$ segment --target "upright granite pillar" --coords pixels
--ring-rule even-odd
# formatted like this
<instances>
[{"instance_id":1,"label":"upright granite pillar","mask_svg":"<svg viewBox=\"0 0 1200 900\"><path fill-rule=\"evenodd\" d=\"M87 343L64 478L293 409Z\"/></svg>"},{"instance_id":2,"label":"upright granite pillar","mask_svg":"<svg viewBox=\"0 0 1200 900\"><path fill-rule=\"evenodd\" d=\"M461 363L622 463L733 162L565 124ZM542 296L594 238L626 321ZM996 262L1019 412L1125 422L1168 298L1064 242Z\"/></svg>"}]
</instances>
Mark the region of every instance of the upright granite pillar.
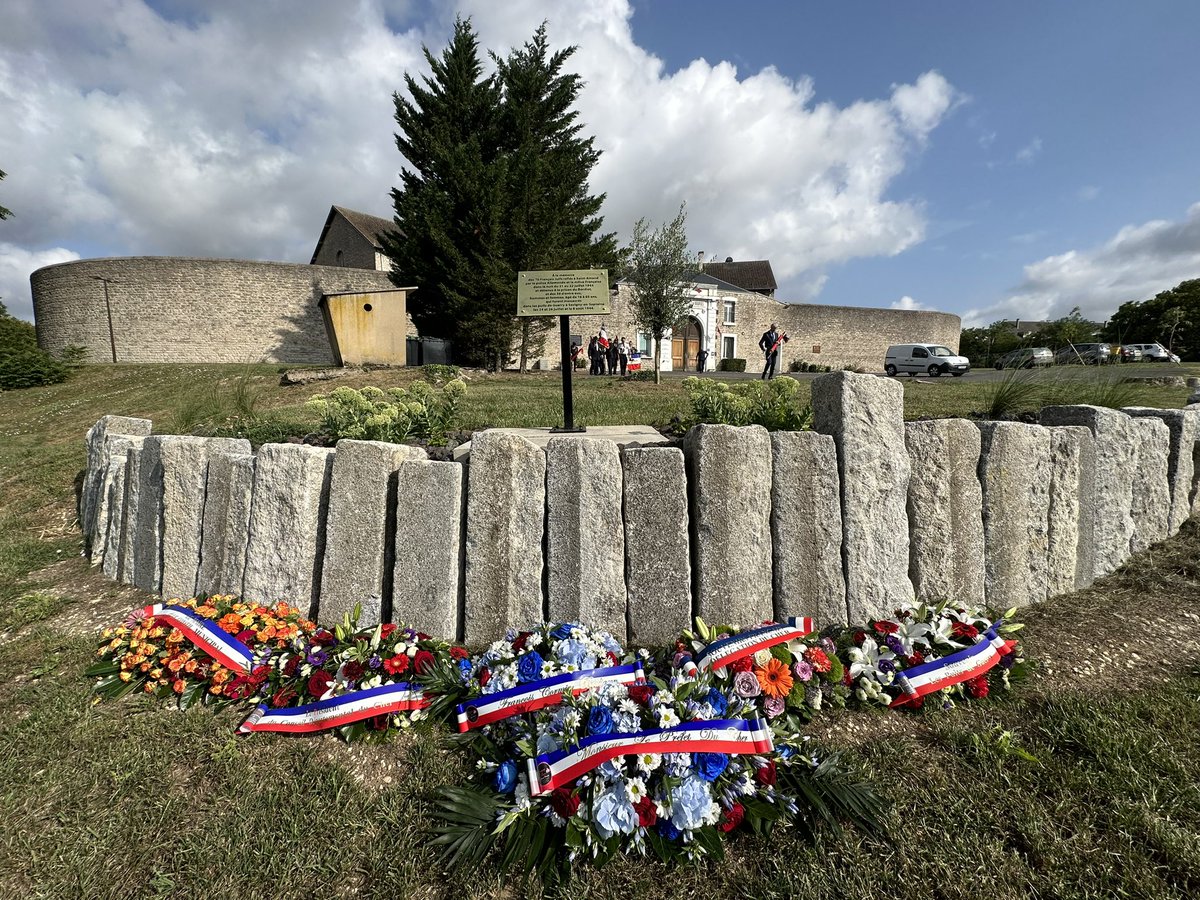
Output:
<instances>
[{"instance_id":1,"label":"upright granite pillar","mask_svg":"<svg viewBox=\"0 0 1200 900\"><path fill-rule=\"evenodd\" d=\"M240 595L242 591L251 514L255 457L248 451L221 449L209 453L207 487L204 509L200 563L196 589L201 592Z\"/></svg>"},{"instance_id":2,"label":"upright granite pillar","mask_svg":"<svg viewBox=\"0 0 1200 900\"><path fill-rule=\"evenodd\" d=\"M221 450L248 454L251 446L246 439L182 437L162 444L161 454L163 487L162 510L162 574L161 593L164 598L190 598L196 594L201 548L209 453Z\"/></svg>"},{"instance_id":3,"label":"upright granite pillar","mask_svg":"<svg viewBox=\"0 0 1200 900\"><path fill-rule=\"evenodd\" d=\"M685 439L690 485L693 567L697 614L714 623L720 622L746 628L774 617L771 526L772 451L769 433L760 426L699 425L690 430Z\"/></svg>"},{"instance_id":4,"label":"upright granite pillar","mask_svg":"<svg viewBox=\"0 0 1200 900\"><path fill-rule=\"evenodd\" d=\"M972 605L984 603L984 538L982 516L982 490L978 474L981 446L980 431L974 423L964 419L943 419L905 423L905 443L911 467L907 504L910 545L909 573L918 599L924 602L959 601Z\"/></svg>"},{"instance_id":5,"label":"upright granite pillar","mask_svg":"<svg viewBox=\"0 0 1200 900\"><path fill-rule=\"evenodd\" d=\"M101 564L103 574L116 581L119 577L121 536L124 528L125 502L125 478L128 465L128 455L112 458L109 464L114 466L108 492L109 522Z\"/></svg>"},{"instance_id":6,"label":"upright granite pillar","mask_svg":"<svg viewBox=\"0 0 1200 900\"><path fill-rule=\"evenodd\" d=\"M200 440L196 438L176 435L150 435L144 439L138 472L137 501L137 518L133 535L133 583L138 589L158 595L162 585L162 549L163 527L164 471L163 460L164 448L173 443Z\"/></svg>"},{"instance_id":7,"label":"upright granite pillar","mask_svg":"<svg viewBox=\"0 0 1200 900\"><path fill-rule=\"evenodd\" d=\"M1094 492L1096 508L1093 527L1095 552L1093 577L1100 577L1114 571L1129 557L1134 527L1132 515L1132 489L1137 457L1136 444L1131 417L1116 410L1100 407L1080 405L1046 407L1041 411L1040 420L1043 425L1081 425L1089 428L1094 436L1096 450Z\"/></svg>"},{"instance_id":8,"label":"upright granite pillar","mask_svg":"<svg viewBox=\"0 0 1200 900\"><path fill-rule=\"evenodd\" d=\"M1133 418L1133 429L1137 443L1137 466L1133 484L1131 509L1134 527L1130 550L1134 553L1140 552L1168 537L1171 508L1169 469L1170 431L1165 422L1157 418Z\"/></svg>"},{"instance_id":9,"label":"upright granite pillar","mask_svg":"<svg viewBox=\"0 0 1200 900\"><path fill-rule=\"evenodd\" d=\"M311 617L316 617L321 561L324 553L325 525L329 484L335 450L296 444L263 444L257 455L243 591L249 600L267 603L283 600L297 606Z\"/></svg>"},{"instance_id":10,"label":"upright granite pillar","mask_svg":"<svg viewBox=\"0 0 1200 900\"><path fill-rule=\"evenodd\" d=\"M692 587L688 513L688 487L683 452L676 447L625 447L621 452L624 478L624 518L629 630L628 643L643 646L667 645L692 624Z\"/></svg>"},{"instance_id":11,"label":"upright granite pillar","mask_svg":"<svg viewBox=\"0 0 1200 900\"><path fill-rule=\"evenodd\" d=\"M1073 591L1091 583L1094 552L1092 533L1095 513L1094 486L1094 439L1089 429L1079 426L1056 426L1047 428L1050 436L1050 468L1046 596L1052 597Z\"/></svg>"},{"instance_id":12,"label":"upright granite pillar","mask_svg":"<svg viewBox=\"0 0 1200 900\"><path fill-rule=\"evenodd\" d=\"M397 502L391 620L452 641L461 639L462 561L465 504L462 463L418 460L401 462L396 473Z\"/></svg>"},{"instance_id":13,"label":"upright granite pillar","mask_svg":"<svg viewBox=\"0 0 1200 900\"><path fill-rule=\"evenodd\" d=\"M622 470L618 446L611 441L566 436L551 438L546 447L547 556L548 614L550 621L580 621L613 633L623 644L627 641L626 626L625 543L622 516Z\"/></svg>"},{"instance_id":14,"label":"upright granite pillar","mask_svg":"<svg viewBox=\"0 0 1200 900\"><path fill-rule=\"evenodd\" d=\"M135 442L140 444L144 438L109 432L105 437L101 461L103 468L98 484L93 515L94 521L90 543L89 559L92 566L102 565L108 548L110 530L117 529L117 542L119 546L120 513L123 497L115 509L112 503L114 484L119 477L123 487L124 469L127 463L128 452Z\"/></svg>"},{"instance_id":15,"label":"upright granite pillar","mask_svg":"<svg viewBox=\"0 0 1200 900\"><path fill-rule=\"evenodd\" d=\"M839 371L812 381L813 430L833 436L837 449L842 498L843 550L849 621L857 623L890 612L898 603L913 600L914 592L908 577L909 553L907 501L910 465L905 445L902 385L891 379Z\"/></svg>"},{"instance_id":16,"label":"upright granite pillar","mask_svg":"<svg viewBox=\"0 0 1200 900\"><path fill-rule=\"evenodd\" d=\"M771 524L774 559L774 602L776 619L795 615L810 615L823 626L847 621L846 589L842 566L842 528L840 483L838 477L836 447L832 436L811 432L775 432L771 434L772 458Z\"/></svg>"},{"instance_id":17,"label":"upright granite pillar","mask_svg":"<svg viewBox=\"0 0 1200 900\"><path fill-rule=\"evenodd\" d=\"M527 627L544 619L543 588L542 584L546 457L542 450L522 437L501 432L485 431L474 435L469 459L466 544L466 568L465 641L478 646L502 637L508 626Z\"/></svg>"},{"instance_id":18,"label":"upright granite pillar","mask_svg":"<svg viewBox=\"0 0 1200 900\"><path fill-rule=\"evenodd\" d=\"M128 449L124 485L124 496L117 566L117 579L124 584L134 585L136 566L136 541L140 510L141 464L144 453L144 441Z\"/></svg>"},{"instance_id":19,"label":"upright granite pillar","mask_svg":"<svg viewBox=\"0 0 1200 900\"><path fill-rule=\"evenodd\" d=\"M985 545L985 591L988 604L1001 610L1043 601L1047 597L1048 535L1050 492L1050 431L1039 426L1013 422L987 422L979 425L982 440L979 470L982 492Z\"/></svg>"},{"instance_id":20,"label":"upright granite pillar","mask_svg":"<svg viewBox=\"0 0 1200 900\"><path fill-rule=\"evenodd\" d=\"M86 436L87 464L79 504L80 525L85 538L85 548L90 552L97 525L96 513L108 458L105 443L106 436L110 434L145 437L151 433L152 425L151 420L121 416L107 415L100 418L89 430Z\"/></svg>"},{"instance_id":21,"label":"upright granite pillar","mask_svg":"<svg viewBox=\"0 0 1200 900\"><path fill-rule=\"evenodd\" d=\"M396 510L396 471L402 462L428 459L426 452L418 447L375 441L341 440L336 447L330 487L319 608L320 620L327 624L336 624L357 605L362 606L358 624L363 627L377 625L383 620L393 564L394 519L389 520Z\"/></svg>"},{"instance_id":22,"label":"upright granite pillar","mask_svg":"<svg viewBox=\"0 0 1200 900\"><path fill-rule=\"evenodd\" d=\"M1157 409L1142 407L1132 407L1121 410L1134 418L1147 417L1159 419L1165 423L1169 430L1168 478L1170 493L1170 508L1167 527L1169 536L1176 534L1182 525L1191 515L1191 498L1195 475L1194 457L1196 442L1200 435L1200 411L1193 410Z\"/></svg>"}]
</instances>

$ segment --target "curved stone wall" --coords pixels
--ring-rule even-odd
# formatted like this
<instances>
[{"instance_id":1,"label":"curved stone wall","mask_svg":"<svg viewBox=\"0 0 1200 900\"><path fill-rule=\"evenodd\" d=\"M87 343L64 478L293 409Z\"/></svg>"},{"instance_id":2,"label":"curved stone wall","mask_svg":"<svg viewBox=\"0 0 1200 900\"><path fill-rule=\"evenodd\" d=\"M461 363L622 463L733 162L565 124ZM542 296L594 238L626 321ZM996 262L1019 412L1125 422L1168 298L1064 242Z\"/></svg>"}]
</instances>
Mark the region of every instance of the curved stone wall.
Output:
<instances>
[{"instance_id":1,"label":"curved stone wall","mask_svg":"<svg viewBox=\"0 0 1200 900\"><path fill-rule=\"evenodd\" d=\"M358 269L258 261L164 257L130 257L80 260L42 268L30 275L39 347L53 353L73 344L88 348L88 363L114 362L128 362L272 362L330 364L335 362L318 301L325 293L392 289L387 273Z\"/></svg>"}]
</instances>

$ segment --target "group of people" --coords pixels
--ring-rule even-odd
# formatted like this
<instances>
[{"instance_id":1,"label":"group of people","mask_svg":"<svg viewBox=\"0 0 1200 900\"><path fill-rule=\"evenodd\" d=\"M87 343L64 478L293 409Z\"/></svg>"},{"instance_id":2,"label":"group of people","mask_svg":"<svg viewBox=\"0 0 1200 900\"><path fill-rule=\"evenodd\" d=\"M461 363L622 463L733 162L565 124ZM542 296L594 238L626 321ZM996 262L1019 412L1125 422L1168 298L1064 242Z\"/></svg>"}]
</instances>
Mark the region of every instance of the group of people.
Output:
<instances>
[{"instance_id":1,"label":"group of people","mask_svg":"<svg viewBox=\"0 0 1200 900\"><path fill-rule=\"evenodd\" d=\"M609 339L605 328L601 327L598 333L590 338L587 348L587 355L590 362L590 375L626 375L632 346L623 335L614 341ZM582 349L577 345L572 348L572 360L578 357Z\"/></svg>"}]
</instances>

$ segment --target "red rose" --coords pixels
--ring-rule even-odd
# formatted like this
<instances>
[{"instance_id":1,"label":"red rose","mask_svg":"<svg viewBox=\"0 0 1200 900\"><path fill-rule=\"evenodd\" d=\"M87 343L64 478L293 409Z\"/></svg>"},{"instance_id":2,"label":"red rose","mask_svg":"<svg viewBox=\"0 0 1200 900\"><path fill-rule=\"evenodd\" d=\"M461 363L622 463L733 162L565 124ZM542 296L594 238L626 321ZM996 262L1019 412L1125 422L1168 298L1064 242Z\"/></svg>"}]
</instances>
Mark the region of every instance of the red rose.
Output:
<instances>
[{"instance_id":1,"label":"red rose","mask_svg":"<svg viewBox=\"0 0 1200 900\"><path fill-rule=\"evenodd\" d=\"M655 692L655 687L651 684L635 684L628 687L629 697L636 703L643 705L647 705Z\"/></svg>"},{"instance_id":2,"label":"red rose","mask_svg":"<svg viewBox=\"0 0 1200 900\"><path fill-rule=\"evenodd\" d=\"M881 634L887 635L896 633L899 629L899 626L894 622L883 620L874 622L874 629Z\"/></svg>"},{"instance_id":3,"label":"red rose","mask_svg":"<svg viewBox=\"0 0 1200 900\"><path fill-rule=\"evenodd\" d=\"M236 634L236 639L245 644L250 644L251 642L256 640L256 632L252 629L244 629Z\"/></svg>"},{"instance_id":4,"label":"red rose","mask_svg":"<svg viewBox=\"0 0 1200 900\"><path fill-rule=\"evenodd\" d=\"M907 665L911 667L923 664L925 659L922 653L918 650L914 650L907 660Z\"/></svg>"},{"instance_id":5,"label":"red rose","mask_svg":"<svg viewBox=\"0 0 1200 900\"><path fill-rule=\"evenodd\" d=\"M764 786L775 786L777 779L777 773L775 761L769 761L766 765L755 770L754 777L755 781Z\"/></svg>"},{"instance_id":6,"label":"red rose","mask_svg":"<svg viewBox=\"0 0 1200 900\"><path fill-rule=\"evenodd\" d=\"M748 655L739 658L735 660L728 666L734 674L751 670L753 666L753 660L752 656Z\"/></svg>"},{"instance_id":7,"label":"red rose","mask_svg":"<svg viewBox=\"0 0 1200 900\"><path fill-rule=\"evenodd\" d=\"M299 656L293 655L287 662L283 668L282 672L284 676L289 677L294 676L299 665L300 660Z\"/></svg>"},{"instance_id":8,"label":"red rose","mask_svg":"<svg viewBox=\"0 0 1200 900\"><path fill-rule=\"evenodd\" d=\"M490 681L491 675L489 668L482 668L478 674L478 678L480 687L486 686L486 684Z\"/></svg>"},{"instance_id":9,"label":"red rose","mask_svg":"<svg viewBox=\"0 0 1200 900\"><path fill-rule=\"evenodd\" d=\"M861 646L867 635L864 631L860 630L856 630L853 636L853 640L856 645Z\"/></svg>"},{"instance_id":10,"label":"red rose","mask_svg":"<svg viewBox=\"0 0 1200 900\"><path fill-rule=\"evenodd\" d=\"M356 661L348 661L343 668L343 673L346 679L351 680L358 680L364 672L364 668L362 664Z\"/></svg>"},{"instance_id":11,"label":"red rose","mask_svg":"<svg viewBox=\"0 0 1200 900\"><path fill-rule=\"evenodd\" d=\"M323 670L318 670L309 677L306 687L308 693L315 698L320 698L327 690L333 679L329 674Z\"/></svg>"},{"instance_id":12,"label":"red rose","mask_svg":"<svg viewBox=\"0 0 1200 900\"><path fill-rule=\"evenodd\" d=\"M653 827L657 821L657 809L655 804L649 797L643 796L633 805L638 814L639 822L640 826L646 828Z\"/></svg>"},{"instance_id":13,"label":"red rose","mask_svg":"<svg viewBox=\"0 0 1200 900\"><path fill-rule=\"evenodd\" d=\"M336 638L334 634L325 629L320 629L313 634L311 638L311 642L320 646L330 646L336 643Z\"/></svg>"},{"instance_id":14,"label":"red rose","mask_svg":"<svg viewBox=\"0 0 1200 900\"><path fill-rule=\"evenodd\" d=\"M409 658L404 654L399 654L383 661L383 665L386 671L392 675L399 675L403 674L409 669L410 663Z\"/></svg>"},{"instance_id":15,"label":"red rose","mask_svg":"<svg viewBox=\"0 0 1200 900\"><path fill-rule=\"evenodd\" d=\"M724 833L728 833L737 827L743 821L745 812L744 808L741 804L735 803L731 809L723 811L721 820L716 827Z\"/></svg>"},{"instance_id":16,"label":"red rose","mask_svg":"<svg viewBox=\"0 0 1200 900\"><path fill-rule=\"evenodd\" d=\"M550 802L555 814L564 819L569 819L577 813L580 803L580 799L570 788L560 787L551 792Z\"/></svg>"},{"instance_id":17,"label":"red rose","mask_svg":"<svg viewBox=\"0 0 1200 900\"><path fill-rule=\"evenodd\" d=\"M380 626L381 630L381 639L387 640L395 631L397 627L394 623L385 623Z\"/></svg>"},{"instance_id":18,"label":"red rose","mask_svg":"<svg viewBox=\"0 0 1200 900\"><path fill-rule=\"evenodd\" d=\"M981 675L968 681L966 685L969 695L974 698L978 699L987 697L989 692L989 686L986 675Z\"/></svg>"},{"instance_id":19,"label":"red rose","mask_svg":"<svg viewBox=\"0 0 1200 900\"><path fill-rule=\"evenodd\" d=\"M973 639L978 636L978 629L970 624L959 622L955 622L952 627L952 636Z\"/></svg>"},{"instance_id":20,"label":"red rose","mask_svg":"<svg viewBox=\"0 0 1200 900\"><path fill-rule=\"evenodd\" d=\"M469 653L465 648L457 646L452 646L449 651L451 658L457 660L465 659L469 658Z\"/></svg>"},{"instance_id":21,"label":"red rose","mask_svg":"<svg viewBox=\"0 0 1200 900\"><path fill-rule=\"evenodd\" d=\"M286 687L277 692L271 699L271 705L276 708L288 706L292 701L298 697L298 693L294 688Z\"/></svg>"},{"instance_id":22,"label":"red rose","mask_svg":"<svg viewBox=\"0 0 1200 900\"><path fill-rule=\"evenodd\" d=\"M531 633L529 632L520 632L512 642L513 650L517 653L523 652L527 641Z\"/></svg>"},{"instance_id":23,"label":"red rose","mask_svg":"<svg viewBox=\"0 0 1200 900\"><path fill-rule=\"evenodd\" d=\"M417 674L425 674L429 672L433 669L435 661L433 654L425 650L418 650L413 661L414 669Z\"/></svg>"}]
</instances>

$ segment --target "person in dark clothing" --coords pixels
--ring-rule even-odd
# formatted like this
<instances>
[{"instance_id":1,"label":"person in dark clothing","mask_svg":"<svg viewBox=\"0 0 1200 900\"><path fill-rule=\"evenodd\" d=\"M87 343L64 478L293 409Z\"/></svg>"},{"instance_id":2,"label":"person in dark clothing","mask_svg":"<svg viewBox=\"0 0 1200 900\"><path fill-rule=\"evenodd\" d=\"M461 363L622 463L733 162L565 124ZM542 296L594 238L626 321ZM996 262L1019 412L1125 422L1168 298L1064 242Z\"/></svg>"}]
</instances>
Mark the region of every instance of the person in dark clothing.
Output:
<instances>
[{"instance_id":1,"label":"person in dark clothing","mask_svg":"<svg viewBox=\"0 0 1200 900\"><path fill-rule=\"evenodd\" d=\"M596 375L601 373L600 353L601 353L597 336L592 336L589 342L588 349L588 355L590 363L590 375Z\"/></svg>"},{"instance_id":2,"label":"person in dark clothing","mask_svg":"<svg viewBox=\"0 0 1200 900\"><path fill-rule=\"evenodd\" d=\"M774 375L780 346L788 340L786 333L781 333L777 331L776 323L771 323L770 327L761 337L758 345L765 355L765 364L762 376L762 380L768 380Z\"/></svg>"},{"instance_id":3,"label":"person in dark clothing","mask_svg":"<svg viewBox=\"0 0 1200 900\"><path fill-rule=\"evenodd\" d=\"M701 349L698 354L697 361L697 372L704 372L706 368L706 364L709 353L706 349Z\"/></svg>"},{"instance_id":4,"label":"person in dark clothing","mask_svg":"<svg viewBox=\"0 0 1200 900\"><path fill-rule=\"evenodd\" d=\"M619 353L616 341L610 341L609 345L606 352L607 366L607 374L611 376L616 374Z\"/></svg>"},{"instance_id":5,"label":"person in dark clothing","mask_svg":"<svg viewBox=\"0 0 1200 900\"><path fill-rule=\"evenodd\" d=\"M620 376L625 377L627 373L627 368L629 357L629 352L630 348L629 344L624 337L621 337L617 343L620 369Z\"/></svg>"}]
</instances>

